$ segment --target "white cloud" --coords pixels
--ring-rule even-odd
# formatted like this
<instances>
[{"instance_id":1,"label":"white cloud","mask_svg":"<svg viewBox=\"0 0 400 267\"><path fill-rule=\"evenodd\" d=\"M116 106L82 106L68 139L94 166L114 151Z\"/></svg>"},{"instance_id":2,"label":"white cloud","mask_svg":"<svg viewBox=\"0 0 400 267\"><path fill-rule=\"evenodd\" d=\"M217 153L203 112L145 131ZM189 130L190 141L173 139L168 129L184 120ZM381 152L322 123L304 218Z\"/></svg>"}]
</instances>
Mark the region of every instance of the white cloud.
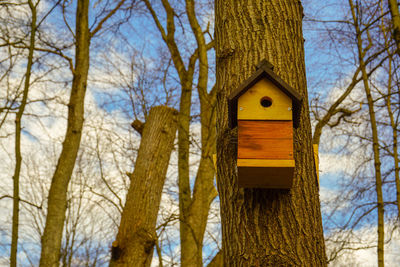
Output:
<instances>
[{"instance_id":1,"label":"white cloud","mask_svg":"<svg viewBox=\"0 0 400 267\"><path fill-rule=\"evenodd\" d=\"M351 234L347 232L350 237L345 242L345 247L350 247L352 248L340 251L337 258L328 265L331 266L348 266L373 267L377 266L377 251L376 247L377 233L377 228L373 226L366 226L356 230ZM385 244L384 252L385 256L385 266L399 266L400 258L400 233L396 230L392 231L388 229L394 226L386 223L386 236L385 240L389 241L388 233L392 235L391 240ZM334 255L332 254L337 248L334 242L326 241L327 249L327 253L328 257ZM371 248L363 249L365 247L369 247ZM335 239L334 235L331 239ZM339 238L336 240L340 240L340 236Z\"/></svg>"}]
</instances>

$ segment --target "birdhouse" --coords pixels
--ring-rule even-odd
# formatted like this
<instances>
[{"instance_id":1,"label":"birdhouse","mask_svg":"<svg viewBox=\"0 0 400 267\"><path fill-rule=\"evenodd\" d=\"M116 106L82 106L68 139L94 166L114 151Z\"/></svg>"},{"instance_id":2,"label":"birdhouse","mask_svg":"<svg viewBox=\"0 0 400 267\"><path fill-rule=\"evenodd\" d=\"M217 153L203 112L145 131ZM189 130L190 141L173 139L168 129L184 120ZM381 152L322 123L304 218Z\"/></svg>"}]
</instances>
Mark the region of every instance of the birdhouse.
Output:
<instances>
[{"instance_id":1,"label":"birdhouse","mask_svg":"<svg viewBox=\"0 0 400 267\"><path fill-rule=\"evenodd\" d=\"M238 137L237 162L239 187L258 188L275 188L288 189L292 187L295 164L293 154L293 128L297 128L299 124L301 105L301 96L278 76L273 71L273 65L264 59L257 67L256 72L228 97L229 119L230 128L238 127Z\"/></svg>"}]
</instances>

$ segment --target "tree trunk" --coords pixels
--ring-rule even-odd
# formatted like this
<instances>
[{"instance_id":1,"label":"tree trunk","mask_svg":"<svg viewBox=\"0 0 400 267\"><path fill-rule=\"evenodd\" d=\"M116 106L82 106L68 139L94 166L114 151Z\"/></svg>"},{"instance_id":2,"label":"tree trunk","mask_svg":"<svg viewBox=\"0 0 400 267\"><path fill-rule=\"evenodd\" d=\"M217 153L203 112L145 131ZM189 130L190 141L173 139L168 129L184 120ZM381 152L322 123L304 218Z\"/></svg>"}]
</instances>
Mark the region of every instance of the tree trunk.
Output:
<instances>
[{"instance_id":1,"label":"tree trunk","mask_svg":"<svg viewBox=\"0 0 400 267\"><path fill-rule=\"evenodd\" d=\"M393 148L394 168L395 174L396 194L397 206L398 214L397 216L400 220L400 180L398 150L398 144L397 125L392 108L392 102L391 98L392 92L392 62L393 58L388 50L389 63L388 68L389 77L388 78L388 84L387 88L388 88L386 99L386 105L390 121L390 125L392 129L393 143Z\"/></svg>"},{"instance_id":2,"label":"tree trunk","mask_svg":"<svg viewBox=\"0 0 400 267\"><path fill-rule=\"evenodd\" d=\"M156 233L156 223L162 192L171 152L174 146L175 135L177 128L177 111L171 108L160 106L151 109L143 130L141 143L135 165L134 173L131 176L131 182L122 216L120 225L116 240L113 244L112 249L112 257L110 262L110 266L150 266L152 258L154 246L157 240Z\"/></svg>"},{"instance_id":3,"label":"tree trunk","mask_svg":"<svg viewBox=\"0 0 400 267\"><path fill-rule=\"evenodd\" d=\"M18 234L19 224L19 186L21 166L22 162L21 149L21 122L27 101L30 85L30 80L33 62L33 55L35 47L36 23L37 18L36 7L31 0L27 0L32 14L30 40L27 65L25 76L23 95L20 106L16 115L15 124L16 129L15 132L15 157L16 161L13 178L13 208L12 231L12 237L10 259L10 267L17 267Z\"/></svg>"},{"instance_id":4,"label":"tree trunk","mask_svg":"<svg viewBox=\"0 0 400 267\"><path fill-rule=\"evenodd\" d=\"M384 267L384 208L382 186L381 163L380 159L379 144L377 124L374 108L374 101L373 101L364 63L362 63L363 68L362 72L362 76L364 81L364 87L367 99L369 110L371 128L373 140L374 165L375 169L375 188L377 196L378 220L378 230L377 228L378 236L378 244L377 248L378 262L378 267ZM363 62L362 58L360 61Z\"/></svg>"},{"instance_id":5,"label":"tree trunk","mask_svg":"<svg viewBox=\"0 0 400 267\"><path fill-rule=\"evenodd\" d=\"M391 15L392 21L393 35L392 35L394 40L395 40L397 47L397 53L400 57L400 17L398 5L397 0L388 0L389 7Z\"/></svg>"},{"instance_id":6,"label":"tree trunk","mask_svg":"<svg viewBox=\"0 0 400 267\"><path fill-rule=\"evenodd\" d=\"M90 35L88 24L89 0L81 0L77 2L76 23L76 41L75 64L70 100L68 107L68 116L67 129L61 152L52 181L49 193L48 202L48 209L44 231L42 238L42 247L40 263L40 267L50 267L59 265L60 251L65 217L65 213L67 206L67 192L68 184L72 175L77 154L79 149L84 118L84 101L86 90L89 65L89 57Z\"/></svg>"},{"instance_id":7,"label":"tree trunk","mask_svg":"<svg viewBox=\"0 0 400 267\"><path fill-rule=\"evenodd\" d=\"M269 1L255 0L250 2L231 0L227 1L217 0L215 5L216 31L215 35L217 64L216 75L218 93L217 110L217 181L221 205L221 213L224 261L225 266L326 266L326 259L318 190L311 139L311 132L306 85L302 28L302 7L300 1L278 0ZM235 142L237 138L236 129L230 131L228 123L227 96L255 71L255 66L263 59L267 59L275 66L274 71L303 96L303 108L298 129L294 129L294 156L296 164L293 186L290 190L252 189L240 189L237 184L236 157L237 150Z\"/></svg>"},{"instance_id":8,"label":"tree trunk","mask_svg":"<svg viewBox=\"0 0 400 267\"><path fill-rule=\"evenodd\" d=\"M224 265L223 257L223 253L221 249L214 257L211 262L206 266L209 267L223 267Z\"/></svg>"},{"instance_id":9,"label":"tree trunk","mask_svg":"<svg viewBox=\"0 0 400 267\"><path fill-rule=\"evenodd\" d=\"M390 121L390 125L392 129L393 143L393 147L394 169L395 173L396 195L398 215L397 216L400 220L400 174L398 152L398 144L397 123L397 119L395 119L393 110L392 109L392 96L393 78L394 76L392 63L394 62L394 58L390 50L390 41L388 37L388 31L385 24L385 22L382 18L381 28L385 41L385 46L388 58L388 75L386 99L386 105ZM382 15L384 12L383 7L381 13Z\"/></svg>"},{"instance_id":10,"label":"tree trunk","mask_svg":"<svg viewBox=\"0 0 400 267\"><path fill-rule=\"evenodd\" d=\"M378 262L378 267L384 267L384 208L382 188L381 162L380 159L379 144L377 124L374 108L374 101L372 97L367 75L364 63L362 58L360 58L360 62L363 67L362 71L362 75L364 83L364 87L367 99L369 110L371 128L373 140L374 165L375 169L375 188L377 196L378 220L378 244L377 248Z\"/></svg>"},{"instance_id":11,"label":"tree trunk","mask_svg":"<svg viewBox=\"0 0 400 267\"><path fill-rule=\"evenodd\" d=\"M181 214L184 219L181 223L181 266L195 266L199 267L203 266L202 257L203 242L210 206L213 200L217 195L214 185L214 178L215 172L212 157L215 152L215 113L214 115L215 106L209 102L208 110L204 105L201 109L201 119L202 149L201 157L197 173L193 191L193 196L190 202L187 203L188 209Z\"/></svg>"}]
</instances>

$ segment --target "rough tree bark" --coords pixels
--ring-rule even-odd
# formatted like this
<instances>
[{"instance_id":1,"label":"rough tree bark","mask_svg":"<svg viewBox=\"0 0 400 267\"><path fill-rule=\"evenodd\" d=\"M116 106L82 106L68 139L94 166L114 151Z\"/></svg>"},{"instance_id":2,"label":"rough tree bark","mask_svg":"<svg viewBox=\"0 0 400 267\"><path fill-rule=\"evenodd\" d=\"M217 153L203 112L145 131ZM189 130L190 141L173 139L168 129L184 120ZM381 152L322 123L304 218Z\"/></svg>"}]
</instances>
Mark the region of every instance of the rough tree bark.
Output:
<instances>
[{"instance_id":1,"label":"rough tree bark","mask_svg":"<svg viewBox=\"0 0 400 267\"><path fill-rule=\"evenodd\" d=\"M388 80L388 84L387 88L388 88L386 100L386 104L390 121L390 125L392 129L393 143L393 151L394 165L395 177L396 191L396 195L398 215L397 217L400 219L400 171L399 167L398 148L398 132L397 134L398 128L397 119L395 119L393 110L392 109L392 101L391 97L392 93L392 62L393 58L388 50L389 56L389 62L388 71L389 75Z\"/></svg>"},{"instance_id":2,"label":"rough tree bark","mask_svg":"<svg viewBox=\"0 0 400 267\"><path fill-rule=\"evenodd\" d=\"M393 33L392 35L394 40L395 40L397 47L397 53L400 57L400 17L398 5L397 0L388 0L388 3L391 15L392 21L392 29Z\"/></svg>"},{"instance_id":3,"label":"rough tree bark","mask_svg":"<svg viewBox=\"0 0 400 267\"><path fill-rule=\"evenodd\" d=\"M398 128L396 119L393 110L392 105L392 101L391 97L393 93L392 90L392 62L393 58L388 50L389 55L388 70L389 75L388 78L387 90L388 88L387 95L385 101L390 121L390 125L392 129L393 143L393 147L394 169L395 174L396 194L397 206L398 214L397 216L400 220L400 174L398 152L398 137L397 128Z\"/></svg>"},{"instance_id":4,"label":"rough tree bark","mask_svg":"<svg viewBox=\"0 0 400 267\"><path fill-rule=\"evenodd\" d=\"M48 199L48 208L45 227L42 239L42 246L40 262L40 267L50 267L59 265L60 252L64 221L67 204L66 200L68 184L73 171L77 154L79 149L84 118L84 101L87 84L87 78L89 66L89 57L90 35L88 23L89 0L77 1L76 24L76 39L75 64L70 100L68 107L68 116L67 129L61 152L54 175L53 176Z\"/></svg>"},{"instance_id":5,"label":"rough tree bark","mask_svg":"<svg viewBox=\"0 0 400 267\"><path fill-rule=\"evenodd\" d=\"M307 97L302 29L302 7L300 1L286 0L264 1L260 0L246 1L227 1L217 0L215 5L216 31L215 35L217 64L216 76L218 92L217 103L217 180L221 206L221 212L224 260L225 266L326 266L326 259L318 190L315 171L311 138L311 130ZM263 59L267 59L275 66L274 71L303 96L303 105L299 128L294 130L294 155L296 166L293 187L289 190L245 189L239 189L237 185L236 156L236 131L228 128L227 96L256 69L255 65Z\"/></svg>"},{"instance_id":6,"label":"rough tree bark","mask_svg":"<svg viewBox=\"0 0 400 267\"><path fill-rule=\"evenodd\" d=\"M154 246L157 240L156 231L156 223L163 187L171 153L174 146L175 135L177 128L177 116L178 112L174 109L163 106L159 106L151 109L144 125L142 136L134 171L131 177L131 182L116 239L113 243L110 266L150 266L153 254Z\"/></svg>"},{"instance_id":7,"label":"rough tree bark","mask_svg":"<svg viewBox=\"0 0 400 267\"><path fill-rule=\"evenodd\" d=\"M17 265L18 235L19 223L19 204L20 200L19 193L19 186L21 166L22 162L21 147L21 122L27 101L30 85L30 80L33 62L33 55L35 47L36 24L37 16L36 7L39 2L35 4L30 0L28 0L28 4L31 12L32 18L31 16L30 31L31 29L27 65L25 75L24 87L22 97L21 103L18 109L15 120L15 156L16 162L13 177L13 208L12 231L12 237L10 259L10 267L16 267Z\"/></svg>"},{"instance_id":8,"label":"rough tree bark","mask_svg":"<svg viewBox=\"0 0 400 267\"><path fill-rule=\"evenodd\" d=\"M393 152L395 177L396 191L396 195L398 215L397 217L400 219L400 174L398 152L398 142L397 123L398 119L395 117L392 106L394 103L392 99L392 93L393 95L392 88L394 83L393 78L394 76L392 63L394 62L394 58L390 50L390 42L388 36L388 31L384 19L382 19L381 28L382 32L384 36L385 43L385 47L388 57L388 75L386 100L386 105L390 121L390 125L392 129L393 143ZM383 7L381 13L382 15L384 12ZM400 24L399 26L399 35L400 33Z\"/></svg>"}]
</instances>

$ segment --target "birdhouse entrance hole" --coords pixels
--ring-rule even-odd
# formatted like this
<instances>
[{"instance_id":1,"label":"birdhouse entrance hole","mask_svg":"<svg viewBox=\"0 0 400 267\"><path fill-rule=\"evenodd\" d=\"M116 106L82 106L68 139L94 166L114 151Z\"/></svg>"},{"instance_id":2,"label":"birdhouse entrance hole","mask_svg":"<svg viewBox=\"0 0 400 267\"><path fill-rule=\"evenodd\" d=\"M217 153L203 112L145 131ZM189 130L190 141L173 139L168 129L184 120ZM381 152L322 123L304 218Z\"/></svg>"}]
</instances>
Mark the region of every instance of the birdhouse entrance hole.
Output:
<instances>
[{"instance_id":1,"label":"birdhouse entrance hole","mask_svg":"<svg viewBox=\"0 0 400 267\"><path fill-rule=\"evenodd\" d=\"M272 104L272 99L270 97L264 96L266 97L262 97L260 101L261 106L264 106L262 107L267 108L271 106Z\"/></svg>"}]
</instances>

